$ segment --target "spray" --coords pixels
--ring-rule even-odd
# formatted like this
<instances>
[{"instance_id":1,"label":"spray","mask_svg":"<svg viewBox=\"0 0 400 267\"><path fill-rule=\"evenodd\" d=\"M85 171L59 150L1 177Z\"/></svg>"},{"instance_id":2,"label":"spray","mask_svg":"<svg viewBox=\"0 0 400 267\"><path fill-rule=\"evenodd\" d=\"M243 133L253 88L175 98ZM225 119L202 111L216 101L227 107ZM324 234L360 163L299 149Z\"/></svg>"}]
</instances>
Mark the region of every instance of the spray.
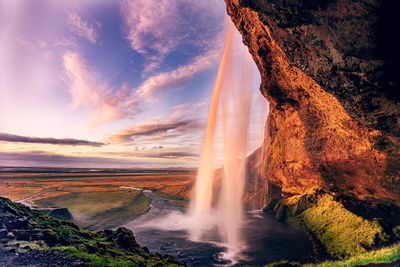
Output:
<instances>
[{"instance_id":1,"label":"spray","mask_svg":"<svg viewBox=\"0 0 400 267\"><path fill-rule=\"evenodd\" d=\"M244 247L244 242L240 232L243 224L243 196L246 168L247 136L248 132L251 94L250 87L252 62L247 56L247 62L238 62L237 66L243 68L239 71L241 78L238 83L234 83L233 66L233 39L234 27L232 23L227 31L225 47L220 66L210 105L207 124L196 182L194 195L191 202L190 211L194 223L190 231L191 239L203 241L205 232L216 226L223 242L228 250L223 255L224 259L229 259L234 263ZM224 170L219 194L220 198L216 213L220 216L217 220L212 220L213 208L213 196L215 172L215 134L220 100L222 104L222 114Z\"/></svg>"}]
</instances>

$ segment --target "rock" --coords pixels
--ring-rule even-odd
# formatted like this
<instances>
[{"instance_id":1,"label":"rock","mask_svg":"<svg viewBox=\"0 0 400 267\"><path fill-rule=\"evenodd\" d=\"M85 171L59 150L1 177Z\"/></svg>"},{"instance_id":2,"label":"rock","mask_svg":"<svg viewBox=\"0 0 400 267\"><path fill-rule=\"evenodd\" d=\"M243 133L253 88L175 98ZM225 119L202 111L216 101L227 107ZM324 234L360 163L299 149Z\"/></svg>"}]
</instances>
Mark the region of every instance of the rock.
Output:
<instances>
[{"instance_id":1,"label":"rock","mask_svg":"<svg viewBox=\"0 0 400 267\"><path fill-rule=\"evenodd\" d=\"M48 246L55 246L58 242L58 235L54 231L49 229L45 229L42 233L43 233L43 239Z\"/></svg>"},{"instance_id":2,"label":"rock","mask_svg":"<svg viewBox=\"0 0 400 267\"><path fill-rule=\"evenodd\" d=\"M9 213L13 215L18 215L18 211L17 211L13 208L7 205L8 206L4 206L3 208L3 212L5 213Z\"/></svg>"},{"instance_id":3,"label":"rock","mask_svg":"<svg viewBox=\"0 0 400 267\"><path fill-rule=\"evenodd\" d=\"M92 245L88 244L87 243L86 248L87 252L91 254L93 254L97 252L98 250L98 248Z\"/></svg>"},{"instance_id":4,"label":"rock","mask_svg":"<svg viewBox=\"0 0 400 267\"><path fill-rule=\"evenodd\" d=\"M7 229L0 229L0 238L6 238L8 233Z\"/></svg>"},{"instance_id":5,"label":"rock","mask_svg":"<svg viewBox=\"0 0 400 267\"><path fill-rule=\"evenodd\" d=\"M116 234L117 232L117 237L116 241L118 245L119 245L125 249L133 249L138 246L138 245L133 234L129 229L122 227L121 227L117 229Z\"/></svg>"},{"instance_id":6,"label":"rock","mask_svg":"<svg viewBox=\"0 0 400 267\"><path fill-rule=\"evenodd\" d=\"M72 243L72 239L71 238L68 234L64 233L59 236L59 240L58 240L61 245L70 245Z\"/></svg>"},{"instance_id":7,"label":"rock","mask_svg":"<svg viewBox=\"0 0 400 267\"><path fill-rule=\"evenodd\" d=\"M8 232L7 237L5 238L12 240L16 237L15 236L12 232Z\"/></svg>"},{"instance_id":8,"label":"rock","mask_svg":"<svg viewBox=\"0 0 400 267\"><path fill-rule=\"evenodd\" d=\"M15 236L16 240L20 240L29 241L31 240L31 232L30 230L20 229L22 230L16 229L12 231Z\"/></svg>"},{"instance_id":9,"label":"rock","mask_svg":"<svg viewBox=\"0 0 400 267\"><path fill-rule=\"evenodd\" d=\"M113 231L108 229L106 229L103 231L104 233L107 237L112 235L113 233Z\"/></svg>"},{"instance_id":10,"label":"rock","mask_svg":"<svg viewBox=\"0 0 400 267\"><path fill-rule=\"evenodd\" d=\"M79 226L78 226L75 224L69 221L61 221L61 224L64 225L71 227L74 229L78 231L80 230Z\"/></svg>"},{"instance_id":11,"label":"rock","mask_svg":"<svg viewBox=\"0 0 400 267\"><path fill-rule=\"evenodd\" d=\"M14 229L27 229L29 220L30 219L26 216L23 216L19 217L12 217L4 223L9 231L13 230Z\"/></svg>"},{"instance_id":12,"label":"rock","mask_svg":"<svg viewBox=\"0 0 400 267\"><path fill-rule=\"evenodd\" d=\"M354 196L359 199L373 199L400 200L400 95L398 88L397 62L399 50L390 39L390 26L396 16L390 16L396 1L373 0L369 1L349 1L341 0L319 1L296 1L226 0L228 13L241 34L261 74L261 93L269 100L270 108L265 131L264 152L261 158L264 177L268 176L269 181L281 189L281 197L299 194L316 189L326 189Z\"/></svg>"},{"instance_id":13,"label":"rock","mask_svg":"<svg viewBox=\"0 0 400 267\"><path fill-rule=\"evenodd\" d=\"M31 234L32 240L43 240L44 238L44 236L42 232L38 230L33 230Z\"/></svg>"}]
</instances>

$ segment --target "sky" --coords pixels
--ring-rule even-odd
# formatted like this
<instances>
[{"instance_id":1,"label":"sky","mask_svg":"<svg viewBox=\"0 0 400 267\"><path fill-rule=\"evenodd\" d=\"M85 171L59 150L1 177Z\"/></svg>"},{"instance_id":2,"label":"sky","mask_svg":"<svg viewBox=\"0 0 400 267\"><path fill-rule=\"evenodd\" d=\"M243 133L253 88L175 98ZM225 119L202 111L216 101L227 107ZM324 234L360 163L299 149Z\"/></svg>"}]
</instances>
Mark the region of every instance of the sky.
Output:
<instances>
[{"instance_id":1,"label":"sky","mask_svg":"<svg viewBox=\"0 0 400 267\"><path fill-rule=\"evenodd\" d=\"M215 82L222 53L224 29L230 20L227 16L223 0L200 1L196 0L34 0L0 0L0 166L95 168L142 168L197 167L212 89ZM253 94L251 122L249 133L249 154L261 145L268 104L259 92L260 77L254 65L251 85ZM250 56L246 47L242 44L240 34L235 32L235 55Z\"/></svg>"}]
</instances>

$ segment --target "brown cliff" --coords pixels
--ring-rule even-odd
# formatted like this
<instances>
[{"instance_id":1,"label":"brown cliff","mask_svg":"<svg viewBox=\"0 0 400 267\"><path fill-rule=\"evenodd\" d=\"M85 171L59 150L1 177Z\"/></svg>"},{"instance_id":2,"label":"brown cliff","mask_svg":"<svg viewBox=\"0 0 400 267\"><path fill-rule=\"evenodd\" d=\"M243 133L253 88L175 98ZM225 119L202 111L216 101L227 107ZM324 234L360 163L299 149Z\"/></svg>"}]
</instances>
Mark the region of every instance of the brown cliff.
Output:
<instances>
[{"instance_id":1,"label":"brown cliff","mask_svg":"<svg viewBox=\"0 0 400 267\"><path fill-rule=\"evenodd\" d=\"M241 34L262 75L261 91L270 103L262 160L263 175L282 190L283 195L301 194L312 189L323 188L343 193L361 199L371 199L400 200L400 113L398 79L394 65L398 57L397 49L390 41L387 28L395 17L390 17L395 1L359 1L329 0L322 1L304 0L291 1L277 0L264 1L258 0L226 0L228 13Z\"/></svg>"}]
</instances>

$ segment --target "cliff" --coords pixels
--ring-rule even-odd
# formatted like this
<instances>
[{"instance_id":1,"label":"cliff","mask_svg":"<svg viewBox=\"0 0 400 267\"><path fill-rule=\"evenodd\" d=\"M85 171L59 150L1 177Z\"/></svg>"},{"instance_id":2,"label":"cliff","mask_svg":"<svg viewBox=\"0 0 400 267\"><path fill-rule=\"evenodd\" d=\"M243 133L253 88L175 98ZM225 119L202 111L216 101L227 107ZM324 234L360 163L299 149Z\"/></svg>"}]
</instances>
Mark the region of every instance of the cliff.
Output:
<instances>
[{"instance_id":1,"label":"cliff","mask_svg":"<svg viewBox=\"0 0 400 267\"><path fill-rule=\"evenodd\" d=\"M241 35L261 73L262 82L260 88L262 93L270 103L262 159L262 173L272 184L281 190L281 196L286 197L320 189L336 192L359 200L400 201L400 113L398 79L395 65L398 58L398 50L392 39L391 25L395 25L395 0L361 0L357 1L333 0L318 1L308 0L287 1L279 0L225 0L228 12Z\"/></svg>"},{"instance_id":2,"label":"cliff","mask_svg":"<svg viewBox=\"0 0 400 267\"><path fill-rule=\"evenodd\" d=\"M73 223L48 217L41 210L32 210L24 205L12 202L8 199L0 197L0 266L186 266L170 256L163 256L159 253L151 254L147 247L140 246L136 241L132 231L123 227L116 230L92 231L83 230Z\"/></svg>"}]
</instances>

